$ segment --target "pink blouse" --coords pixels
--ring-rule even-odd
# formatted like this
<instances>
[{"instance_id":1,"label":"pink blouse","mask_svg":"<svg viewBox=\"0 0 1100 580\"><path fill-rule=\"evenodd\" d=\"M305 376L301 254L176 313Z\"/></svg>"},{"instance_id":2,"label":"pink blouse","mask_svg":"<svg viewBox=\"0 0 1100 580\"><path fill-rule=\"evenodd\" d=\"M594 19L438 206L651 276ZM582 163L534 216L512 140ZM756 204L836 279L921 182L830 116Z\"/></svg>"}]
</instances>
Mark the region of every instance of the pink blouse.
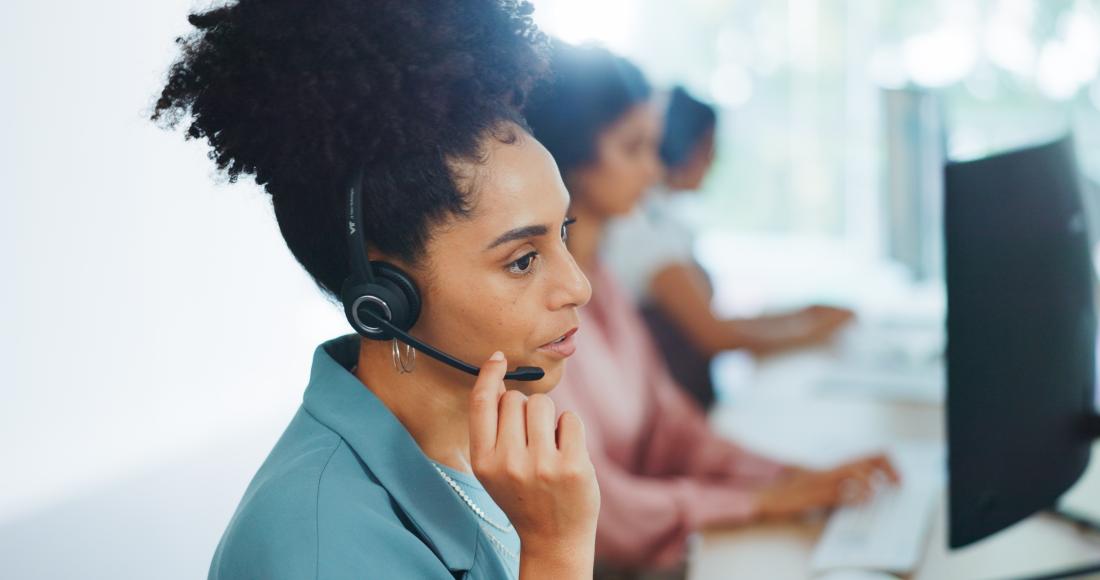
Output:
<instances>
[{"instance_id":1,"label":"pink blouse","mask_svg":"<svg viewBox=\"0 0 1100 580\"><path fill-rule=\"evenodd\" d=\"M671 566L683 561L687 534L709 525L744 522L754 516L753 489L776 478L785 466L749 451L713 433L703 413L674 382L630 298L602 266L591 276L595 290L591 301L581 312L581 330L576 334L577 350L567 363L563 380L550 394L561 410L570 409L581 417L586 427L587 442L601 491L601 509L598 522L596 547L598 560L624 566Z\"/></svg>"}]
</instances>

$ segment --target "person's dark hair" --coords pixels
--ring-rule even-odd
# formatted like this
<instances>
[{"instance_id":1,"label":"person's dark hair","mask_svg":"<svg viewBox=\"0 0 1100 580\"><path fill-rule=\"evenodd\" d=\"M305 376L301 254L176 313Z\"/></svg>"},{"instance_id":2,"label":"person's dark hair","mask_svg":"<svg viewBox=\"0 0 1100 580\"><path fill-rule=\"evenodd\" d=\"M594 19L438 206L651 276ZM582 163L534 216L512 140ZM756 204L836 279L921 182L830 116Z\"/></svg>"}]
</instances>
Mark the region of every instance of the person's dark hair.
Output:
<instances>
[{"instance_id":1,"label":"person's dark hair","mask_svg":"<svg viewBox=\"0 0 1100 580\"><path fill-rule=\"evenodd\" d=\"M686 162L703 137L715 129L717 122L716 110L712 106L693 97L683 88L677 85L670 93L665 118L664 131L658 154L666 166L672 168L680 167Z\"/></svg>"},{"instance_id":2,"label":"person's dark hair","mask_svg":"<svg viewBox=\"0 0 1100 580\"><path fill-rule=\"evenodd\" d=\"M601 131L616 121L633 106L648 99L652 88L639 68L627 60L597 45L589 44L578 46L555 40L552 44L550 63L551 74L533 89L525 115L534 135L548 150L554 158L563 176L578 168L595 161L597 139Z\"/></svg>"},{"instance_id":3,"label":"person's dark hair","mask_svg":"<svg viewBox=\"0 0 1100 580\"><path fill-rule=\"evenodd\" d=\"M414 264L421 258L431 225L452 215L466 215L474 204L464 175L458 175L458 162L483 162L484 138L513 139L509 121L523 126L521 109L530 87L545 70L546 40L532 22L530 3L517 0L241 0L188 16L195 30L177 40L182 55L172 66L151 118L170 128L187 119L186 137L207 140L211 158L231 181L250 174L270 194L280 229L290 250L323 290L335 297L349 271L343 224L346 188L356 165L365 167L363 206L369 245Z\"/></svg>"}]
</instances>

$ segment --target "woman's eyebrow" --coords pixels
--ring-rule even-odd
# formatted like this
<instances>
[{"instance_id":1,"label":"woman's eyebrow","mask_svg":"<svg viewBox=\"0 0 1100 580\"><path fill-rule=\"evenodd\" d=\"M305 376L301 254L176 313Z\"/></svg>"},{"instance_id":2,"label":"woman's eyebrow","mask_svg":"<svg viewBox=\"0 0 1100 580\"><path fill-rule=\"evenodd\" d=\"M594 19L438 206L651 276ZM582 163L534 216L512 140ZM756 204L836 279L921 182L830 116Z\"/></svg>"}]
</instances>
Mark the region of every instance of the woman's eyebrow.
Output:
<instances>
[{"instance_id":1,"label":"woman's eyebrow","mask_svg":"<svg viewBox=\"0 0 1100 580\"><path fill-rule=\"evenodd\" d=\"M531 225L513 229L506 232L494 240L486 249L492 249L498 246L512 241L535 237L544 236L549 232L549 227L545 225Z\"/></svg>"}]
</instances>

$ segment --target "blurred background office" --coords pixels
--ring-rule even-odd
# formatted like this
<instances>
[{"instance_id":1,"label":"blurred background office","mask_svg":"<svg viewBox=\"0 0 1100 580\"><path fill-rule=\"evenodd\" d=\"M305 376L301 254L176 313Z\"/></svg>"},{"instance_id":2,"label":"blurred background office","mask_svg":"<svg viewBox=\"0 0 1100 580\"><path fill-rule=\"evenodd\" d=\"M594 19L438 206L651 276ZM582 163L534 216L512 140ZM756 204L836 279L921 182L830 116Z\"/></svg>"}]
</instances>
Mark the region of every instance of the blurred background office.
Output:
<instances>
[{"instance_id":1,"label":"blurred background office","mask_svg":"<svg viewBox=\"0 0 1100 580\"><path fill-rule=\"evenodd\" d=\"M152 99L176 50L173 39L187 30L186 13L202 4L183 0L38 3L16 0L0 24L1 120L0 262L5 269L0 297L0 576L7 578L203 578L214 547L245 486L301 399L313 344L346 331L342 313L323 298L282 246L267 200L253 183L215 184L201 146L159 130L147 120ZM742 316L821 301L853 306L867 322L909 320L922 331L944 315L938 204L942 159L976 157L1074 131L1082 171L1100 181L1100 8L1098 0L786 0L537 0L535 18L547 32L571 42L598 41L639 64L656 86L682 85L719 108L717 158L701 195L685 198L679 211L701 231L695 255L714 277L717 311ZM733 352L715 364L723 404L733 405L754 380L755 358ZM907 343L918 355L942 347L933 332ZM851 339L851 351L878 348L865 336Z\"/></svg>"},{"instance_id":2,"label":"blurred background office","mask_svg":"<svg viewBox=\"0 0 1100 580\"><path fill-rule=\"evenodd\" d=\"M1080 164L1094 194L1100 163L1100 3L1090 1L1040 2L1013 0L894 2L819 1L761 2L698 1L679 3L625 1L536 3L543 28L567 41L598 41L639 63L657 87L683 86L695 96L718 107L716 158L698 196L674 196L671 209L699 232L694 254L712 277L716 291L713 307L719 316L752 316L820 303L854 307L870 325L847 346L869 357L880 357L884 348L901 357L920 358L943 345L933 336L913 332L904 348L878 342L886 326L939 324L944 312L941 216L943 161L976 158L1074 132ZM718 396L738 388L754 363L746 353L734 352L718 358Z\"/></svg>"},{"instance_id":3,"label":"blurred background office","mask_svg":"<svg viewBox=\"0 0 1100 580\"><path fill-rule=\"evenodd\" d=\"M1096 79L1100 54L1100 5L1090 1L1036 2L1021 0L898 2L819 1L761 2L698 1L678 3L624 1L540 3L544 27L567 40L597 39L641 64L657 85L680 84L719 107L718 155L700 203L690 208L715 245L703 243L704 258L735 240L755 250L761 245L814 252L826 248L869 259L891 256L889 196L913 169L905 163L919 155L904 148L942 146L951 158L975 157L1051 137L1071 126L1075 129L1085 173L1100 176L1100 83ZM850 283L837 282L812 290L818 294L845 293ZM917 274L936 273L935 265L920 265ZM742 307L756 301L745 288ZM719 299L736 300L738 290L732 289Z\"/></svg>"}]
</instances>

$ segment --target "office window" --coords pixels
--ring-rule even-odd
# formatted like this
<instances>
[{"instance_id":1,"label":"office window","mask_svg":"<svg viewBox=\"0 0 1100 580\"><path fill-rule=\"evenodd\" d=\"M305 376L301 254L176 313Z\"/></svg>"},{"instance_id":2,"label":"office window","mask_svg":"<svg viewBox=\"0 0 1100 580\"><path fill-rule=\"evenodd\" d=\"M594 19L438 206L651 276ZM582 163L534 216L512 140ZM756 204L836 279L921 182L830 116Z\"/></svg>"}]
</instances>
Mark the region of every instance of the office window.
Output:
<instances>
[{"instance_id":1,"label":"office window","mask_svg":"<svg viewBox=\"0 0 1100 580\"><path fill-rule=\"evenodd\" d=\"M942 106L948 154L967 158L1036 141L1072 127L1077 135L1084 170L1100 180L1100 1L954 0L911 2L900 0L633 0L536 0L536 18L545 29L570 41L597 40L637 61L659 86L677 82L722 107L717 163L706 185L700 214L704 227L714 231L818 237L857 242L860 246L881 246L882 193L889 169L883 152L890 121L881 113L885 89L908 87L934 95Z\"/></svg>"}]
</instances>

